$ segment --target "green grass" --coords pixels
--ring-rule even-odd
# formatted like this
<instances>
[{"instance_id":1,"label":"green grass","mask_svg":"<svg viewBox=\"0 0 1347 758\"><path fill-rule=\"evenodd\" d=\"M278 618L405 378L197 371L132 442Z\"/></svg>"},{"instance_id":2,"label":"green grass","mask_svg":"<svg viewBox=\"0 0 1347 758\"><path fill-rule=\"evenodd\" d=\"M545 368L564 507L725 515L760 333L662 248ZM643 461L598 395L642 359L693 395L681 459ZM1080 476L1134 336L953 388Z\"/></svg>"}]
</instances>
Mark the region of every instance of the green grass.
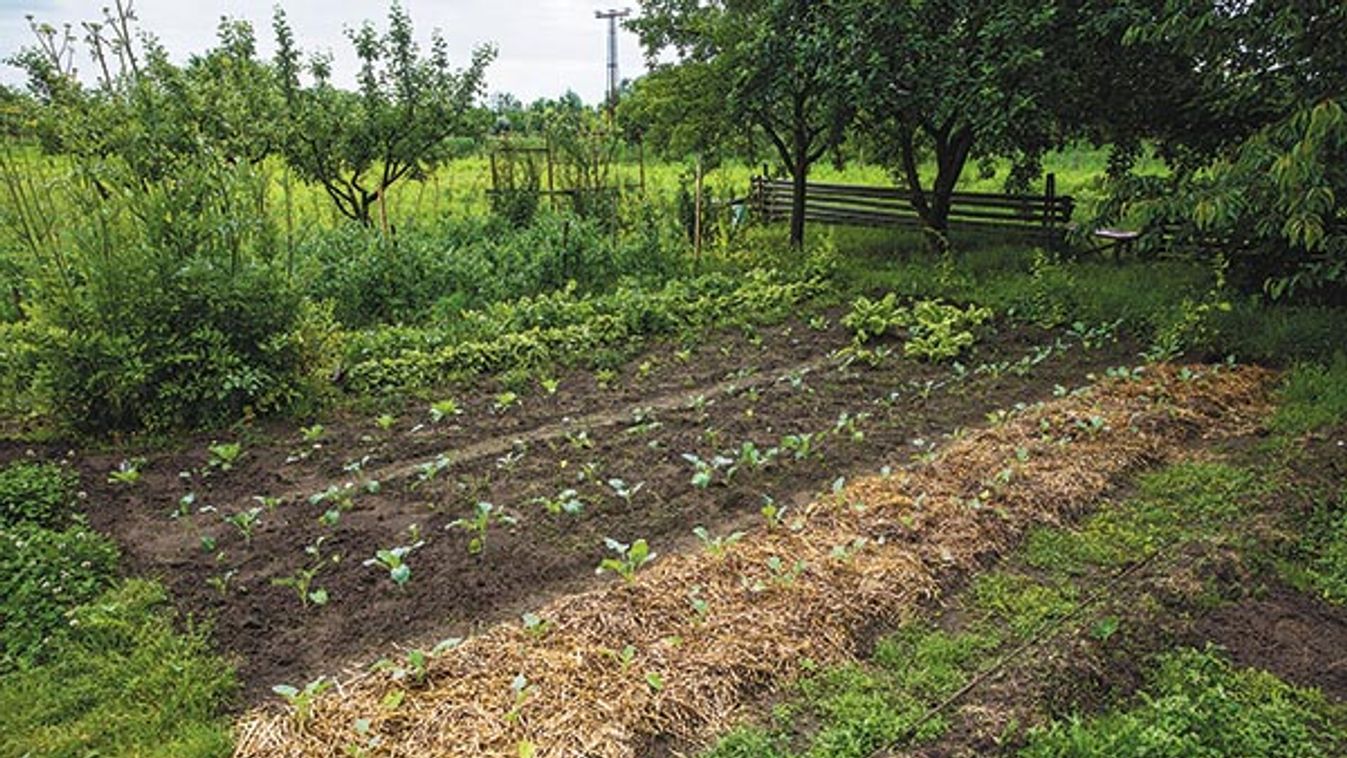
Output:
<instances>
[{"instance_id":1,"label":"green grass","mask_svg":"<svg viewBox=\"0 0 1347 758\"><path fill-rule=\"evenodd\" d=\"M1089 627L1099 640L1117 630L1117 616L1100 616L1100 608L1075 616L1094 581L1152 553L1191 540L1222 541L1231 524L1251 508L1264 487L1256 471L1217 463L1180 463L1138 478L1136 496L1106 507L1076 528L1056 527L1034 530L1017 558L1008 568L978 575L959 599L961 624L951 630L921 623L908 625L880 642L871 658L858 664L808 673L794 688L787 703L777 708L770 723L746 726L726 736L707 754L711 758L746 758L750 756L828 758L862 758L887 745L921 744L939 737L950 725L948 713L920 722L927 711L995 662L1000 654L1070 618L1095 619Z\"/></svg>"},{"instance_id":2,"label":"green grass","mask_svg":"<svg viewBox=\"0 0 1347 758\"><path fill-rule=\"evenodd\" d=\"M1304 364L1291 371L1282 387L1279 408L1272 422L1273 429L1285 435L1296 435L1343 423L1347 418L1347 354L1339 352L1329 365Z\"/></svg>"},{"instance_id":3,"label":"green grass","mask_svg":"<svg viewBox=\"0 0 1347 758\"><path fill-rule=\"evenodd\" d=\"M235 689L232 669L213 654L203 629L189 627L179 634L163 589L157 584L135 580L126 582L70 613L70 634L56 644L49 664L0 676L0 713L4 714L4 728L0 730L0 756L133 756L187 758L230 755L232 748L229 720L221 715L221 705Z\"/></svg>"},{"instance_id":4,"label":"green grass","mask_svg":"<svg viewBox=\"0 0 1347 758\"><path fill-rule=\"evenodd\" d=\"M1217 651L1184 649L1160 657L1147 686L1130 706L1092 717L1063 719L1031 733L1029 743L1019 754L1025 758L1151 756L1314 756L1341 755L1347 748L1347 713L1340 706L1330 705L1319 692L1296 688L1263 671L1234 669Z\"/></svg>"}]
</instances>

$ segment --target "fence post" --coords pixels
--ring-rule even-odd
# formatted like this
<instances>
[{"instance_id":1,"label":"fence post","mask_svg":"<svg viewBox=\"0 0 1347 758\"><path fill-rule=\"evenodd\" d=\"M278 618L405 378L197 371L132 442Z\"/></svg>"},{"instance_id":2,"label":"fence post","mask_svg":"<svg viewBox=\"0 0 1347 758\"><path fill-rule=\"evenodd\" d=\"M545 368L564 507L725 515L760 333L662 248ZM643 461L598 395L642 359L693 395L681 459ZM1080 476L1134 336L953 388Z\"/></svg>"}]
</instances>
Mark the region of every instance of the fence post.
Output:
<instances>
[{"instance_id":1,"label":"fence post","mask_svg":"<svg viewBox=\"0 0 1347 758\"><path fill-rule=\"evenodd\" d=\"M1046 235L1048 243L1055 249L1057 245L1056 236L1056 180L1055 173L1050 172L1046 176L1044 223L1046 227Z\"/></svg>"}]
</instances>

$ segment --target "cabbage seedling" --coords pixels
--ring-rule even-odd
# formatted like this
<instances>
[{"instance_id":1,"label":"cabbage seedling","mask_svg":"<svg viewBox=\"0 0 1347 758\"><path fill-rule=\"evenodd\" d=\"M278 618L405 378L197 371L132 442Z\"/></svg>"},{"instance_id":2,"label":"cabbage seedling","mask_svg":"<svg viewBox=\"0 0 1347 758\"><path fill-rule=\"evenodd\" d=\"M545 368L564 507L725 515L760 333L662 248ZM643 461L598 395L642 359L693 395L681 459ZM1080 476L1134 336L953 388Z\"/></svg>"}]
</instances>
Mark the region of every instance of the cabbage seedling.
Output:
<instances>
[{"instance_id":1,"label":"cabbage seedling","mask_svg":"<svg viewBox=\"0 0 1347 758\"><path fill-rule=\"evenodd\" d=\"M424 545L422 541L414 544L378 550L374 558L365 560L362 565L369 567L378 566L388 570L391 579L401 590L411 579L411 570L405 559L414 550Z\"/></svg>"},{"instance_id":2,"label":"cabbage seedling","mask_svg":"<svg viewBox=\"0 0 1347 758\"><path fill-rule=\"evenodd\" d=\"M616 573L628 582L632 581L637 571L655 558L656 554L651 552L646 539L639 539L630 545L625 544L611 538L605 538L605 544L609 550L615 553L616 557L604 558L596 570L597 575L609 570Z\"/></svg>"},{"instance_id":3,"label":"cabbage seedling","mask_svg":"<svg viewBox=\"0 0 1347 758\"><path fill-rule=\"evenodd\" d=\"M302 690L291 685L283 684L273 686L272 691L283 698L292 707L292 714L297 726L301 727L308 721L312 714L313 707L319 695L333 685L326 677L320 677L308 683Z\"/></svg>"},{"instance_id":4,"label":"cabbage seedling","mask_svg":"<svg viewBox=\"0 0 1347 758\"><path fill-rule=\"evenodd\" d=\"M518 405L520 401L519 395L512 391L506 390L496 395L493 406L497 412L504 412Z\"/></svg>"},{"instance_id":5,"label":"cabbage seedling","mask_svg":"<svg viewBox=\"0 0 1347 758\"><path fill-rule=\"evenodd\" d=\"M617 478L608 479L608 484L615 494L625 502L630 509L634 497L645 486L644 481L633 486L629 486L624 480Z\"/></svg>"},{"instance_id":6,"label":"cabbage seedling","mask_svg":"<svg viewBox=\"0 0 1347 758\"><path fill-rule=\"evenodd\" d=\"M243 451L240 443L223 443L221 444L213 444L208 447L209 457L208 466L223 471L230 471L240 458Z\"/></svg>"},{"instance_id":7,"label":"cabbage seedling","mask_svg":"<svg viewBox=\"0 0 1347 758\"><path fill-rule=\"evenodd\" d=\"M815 433L802 433L783 437L780 445L781 449L792 452L797 461L807 460L815 454L815 449L814 445L816 437Z\"/></svg>"},{"instance_id":8,"label":"cabbage seedling","mask_svg":"<svg viewBox=\"0 0 1347 758\"><path fill-rule=\"evenodd\" d=\"M141 478L141 470L145 463L144 458L134 458L122 461L114 471L109 474L108 482L112 484L131 485L138 483Z\"/></svg>"},{"instance_id":9,"label":"cabbage seedling","mask_svg":"<svg viewBox=\"0 0 1347 758\"><path fill-rule=\"evenodd\" d=\"M697 536L707 553L717 558L723 557L727 551L729 547L741 540L746 535L742 532L736 532L720 537L712 537L706 528L702 526L698 526L693 529L693 533Z\"/></svg>"},{"instance_id":10,"label":"cabbage seedling","mask_svg":"<svg viewBox=\"0 0 1347 758\"><path fill-rule=\"evenodd\" d=\"M383 431L388 431L396 424L396 417L390 414L383 414L375 419L375 424Z\"/></svg>"},{"instance_id":11,"label":"cabbage seedling","mask_svg":"<svg viewBox=\"0 0 1347 758\"><path fill-rule=\"evenodd\" d=\"M487 533L490 526L494 523L509 525L517 524L517 519L504 513L498 513L492 503L484 501L479 501L475 504L473 517L466 519L458 519L448 524L445 529L462 529L471 535L468 545L468 551L470 555L480 555L485 550Z\"/></svg>"},{"instance_id":12,"label":"cabbage seedling","mask_svg":"<svg viewBox=\"0 0 1347 758\"><path fill-rule=\"evenodd\" d=\"M325 430L323 424L315 424L311 426L301 428L301 437L304 442L309 443L315 443L321 440L324 435Z\"/></svg>"},{"instance_id":13,"label":"cabbage seedling","mask_svg":"<svg viewBox=\"0 0 1347 758\"><path fill-rule=\"evenodd\" d=\"M260 518L263 511L262 507L255 507L244 511L239 512L225 519L226 522L236 527L243 537L246 544L250 544L253 532L260 521Z\"/></svg>"},{"instance_id":14,"label":"cabbage seedling","mask_svg":"<svg viewBox=\"0 0 1347 758\"><path fill-rule=\"evenodd\" d=\"M534 502L540 504L552 515L559 515L563 513L574 516L579 514L583 511L584 503L579 499L577 491L573 489L566 489L553 498L542 497L536 498Z\"/></svg>"},{"instance_id":15,"label":"cabbage seedling","mask_svg":"<svg viewBox=\"0 0 1347 758\"><path fill-rule=\"evenodd\" d=\"M451 399L447 399L434 403L430 408L430 416L433 423L439 423L445 419L454 416L461 415L462 411L455 400Z\"/></svg>"}]
</instances>

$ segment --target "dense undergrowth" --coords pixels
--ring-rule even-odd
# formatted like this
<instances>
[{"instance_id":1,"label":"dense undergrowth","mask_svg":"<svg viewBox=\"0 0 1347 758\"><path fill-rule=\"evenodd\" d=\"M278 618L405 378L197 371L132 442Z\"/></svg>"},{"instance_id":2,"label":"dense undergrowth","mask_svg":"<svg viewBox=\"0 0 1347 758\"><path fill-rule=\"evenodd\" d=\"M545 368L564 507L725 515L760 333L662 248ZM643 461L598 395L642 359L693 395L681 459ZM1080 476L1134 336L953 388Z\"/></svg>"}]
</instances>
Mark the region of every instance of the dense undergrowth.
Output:
<instances>
[{"instance_id":1,"label":"dense undergrowth","mask_svg":"<svg viewBox=\"0 0 1347 758\"><path fill-rule=\"evenodd\" d=\"M231 738L223 707L234 690L233 669L214 655L204 629L177 618L161 585L118 577L118 550L110 540L86 527L75 509L77 481L64 466L17 463L0 470L0 713L4 714L4 729L0 730L0 756L74 755L221 756L230 752Z\"/></svg>"}]
</instances>

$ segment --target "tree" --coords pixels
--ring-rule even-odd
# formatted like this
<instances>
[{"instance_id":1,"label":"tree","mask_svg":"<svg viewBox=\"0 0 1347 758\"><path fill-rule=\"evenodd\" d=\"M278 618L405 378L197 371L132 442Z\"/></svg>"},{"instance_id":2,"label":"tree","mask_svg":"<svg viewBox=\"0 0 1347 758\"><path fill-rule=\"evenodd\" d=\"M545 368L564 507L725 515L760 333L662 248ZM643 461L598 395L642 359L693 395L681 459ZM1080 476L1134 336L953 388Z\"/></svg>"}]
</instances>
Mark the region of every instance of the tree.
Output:
<instances>
[{"instance_id":1,"label":"tree","mask_svg":"<svg viewBox=\"0 0 1347 758\"><path fill-rule=\"evenodd\" d=\"M1340 44L1347 35L1347 5L1326 0L1290 3L1267 0L1216 4L1206 0L1130 1L1123 39L1126 47L1163 51L1183 64L1163 71L1152 91L1138 94L1142 119L1100 126L1102 133L1119 142L1152 142L1171 168L1169 177L1134 176L1124 164L1114 177L1100 217L1105 221L1130 218L1152 231L1152 241L1168 232L1180 247L1214 252L1230 263L1232 283L1276 297L1296 296L1342 297L1347 285L1347 138L1347 66ZM1176 106L1166 93L1178 89L1186 92L1186 101Z\"/></svg>"},{"instance_id":2,"label":"tree","mask_svg":"<svg viewBox=\"0 0 1347 758\"><path fill-rule=\"evenodd\" d=\"M1008 185L1022 187L1039 172L1041 155L1061 139L1063 132L1056 116L1057 96L1065 91L1063 61L1050 56L1049 48L1058 26L1056 4L1042 0L1013 0L991 3L974 0L927 0L923 2L893 2L889 0L858 0L849 7L860 35L854 42L855 96L861 106L860 129L910 192L911 202L925 227L941 245L946 244L951 200L957 181L970 160L1009 157L1015 162ZM924 157L934 157L935 173L928 186L920 168Z\"/></svg>"},{"instance_id":3,"label":"tree","mask_svg":"<svg viewBox=\"0 0 1347 758\"><path fill-rule=\"evenodd\" d=\"M850 74L843 52L855 42L839 0L717 0L707 3L684 0L641 0L642 15L629 24L638 32L650 61L671 53L679 62L655 66L656 74L678 84L692 100L717 110L723 118L701 117L702 125L741 124L758 132L774 150L793 183L790 241L797 247L804 243L806 183L810 168L840 142L855 110L845 83ZM676 75L668 70L674 66L688 67ZM681 138L695 144L698 138L684 134Z\"/></svg>"},{"instance_id":4,"label":"tree","mask_svg":"<svg viewBox=\"0 0 1347 758\"><path fill-rule=\"evenodd\" d=\"M451 68L446 40L436 31L429 52L423 56L414 38L410 16L396 3L390 8L388 30L381 34L370 22L348 33L361 63L356 92L346 92L332 85L330 59L315 57L307 67L313 84L302 87L300 55L284 13L278 8L274 23L278 49L275 62L285 102L286 134L282 148L288 163L299 175L322 186L341 214L364 225L372 225L372 208L385 199L389 188L404 178L420 179L451 156L450 137L483 130L489 125L469 117L482 114L473 107L482 90L485 70L496 54L491 45L475 48L469 65L460 71Z\"/></svg>"}]
</instances>

